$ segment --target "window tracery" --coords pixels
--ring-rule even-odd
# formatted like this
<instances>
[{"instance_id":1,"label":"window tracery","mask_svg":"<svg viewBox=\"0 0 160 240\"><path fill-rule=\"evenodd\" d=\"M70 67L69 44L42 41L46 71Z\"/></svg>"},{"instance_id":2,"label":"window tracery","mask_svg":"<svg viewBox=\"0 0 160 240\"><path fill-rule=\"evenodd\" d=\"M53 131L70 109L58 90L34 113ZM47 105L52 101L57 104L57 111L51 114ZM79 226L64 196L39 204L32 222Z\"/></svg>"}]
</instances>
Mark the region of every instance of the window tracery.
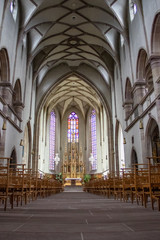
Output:
<instances>
[{"instance_id":1,"label":"window tracery","mask_svg":"<svg viewBox=\"0 0 160 240\"><path fill-rule=\"evenodd\" d=\"M79 142L79 120L78 115L74 112L73 112L69 115L68 120L68 142Z\"/></svg>"},{"instance_id":2,"label":"window tracery","mask_svg":"<svg viewBox=\"0 0 160 240\"><path fill-rule=\"evenodd\" d=\"M49 164L49 168L50 170L54 170L54 166L55 150L55 130L56 120L56 116L54 111L52 111L50 115L50 151Z\"/></svg>"},{"instance_id":3,"label":"window tracery","mask_svg":"<svg viewBox=\"0 0 160 240\"><path fill-rule=\"evenodd\" d=\"M92 170L96 170L97 168L97 139L96 124L96 112L93 108L90 118L91 130L91 146L92 152L94 159L94 161L92 163Z\"/></svg>"}]
</instances>

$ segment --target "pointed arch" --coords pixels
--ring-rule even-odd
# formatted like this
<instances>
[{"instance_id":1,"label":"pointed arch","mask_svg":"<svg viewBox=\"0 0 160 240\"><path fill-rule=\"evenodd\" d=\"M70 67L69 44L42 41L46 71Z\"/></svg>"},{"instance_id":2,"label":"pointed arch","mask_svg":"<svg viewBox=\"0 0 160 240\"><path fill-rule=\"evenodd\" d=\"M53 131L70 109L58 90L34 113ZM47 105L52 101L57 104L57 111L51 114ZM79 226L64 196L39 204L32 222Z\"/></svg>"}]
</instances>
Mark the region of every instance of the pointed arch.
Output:
<instances>
[{"instance_id":1,"label":"pointed arch","mask_svg":"<svg viewBox=\"0 0 160 240\"><path fill-rule=\"evenodd\" d=\"M10 78L10 67L8 54L6 49L4 48L3 47L0 51L0 82L9 82Z\"/></svg>"},{"instance_id":2,"label":"pointed arch","mask_svg":"<svg viewBox=\"0 0 160 240\"><path fill-rule=\"evenodd\" d=\"M12 104L15 111L18 116L21 117L22 115L22 108L23 110L22 104L23 106L22 101L22 97L21 84L19 79L17 79L14 86L14 89L12 97Z\"/></svg>"},{"instance_id":3,"label":"pointed arch","mask_svg":"<svg viewBox=\"0 0 160 240\"><path fill-rule=\"evenodd\" d=\"M125 92L125 102L128 102L133 103L133 102L132 87L131 82L129 78L126 79Z\"/></svg>"},{"instance_id":4,"label":"pointed arch","mask_svg":"<svg viewBox=\"0 0 160 240\"><path fill-rule=\"evenodd\" d=\"M134 147L132 148L131 157L131 167L136 166L138 164L138 160L137 153Z\"/></svg>"},{"instance_id":5,"label":"pointed arch","mask_svg":"<svg viewBox=\"0 0 160 240\"><path fill-rule=\"evenodd\" d=\"M133 100L132 87L131 82L129 78L126 79L125 92L125 101L124 103L125 115L126 119L128 117L133 107Z\"/></svg>"},{"instance_id":6,"label":"pointed arch","mask_svg":"<svg viewBox=\"0 0 160 240\"><path fill-rule=\"evenodd\" d=\"M136 75L137 81L145 81L145 68L148 60L147 53L144 49L140 49L138 54L136 71Z\"/></svg>"},{"instance_id":7,"label":"pointed arch","mask_svg":"<svg viewBox=\"0 0 160 240\"><path fill-rule=\"evenodd\" d=\"M156 120L152 117L150 117L150 118L147 125L145 137L146 143L146 153L148 157L160 157L160 133L158 124Z\"/></svg>"},{"instance_id":8,"label":"pointed arch","mask_svg":"<svg viewBox=\"0 0 160 240\"><path fill-rule=\"evenodd\" d=\"M155 16L152 27L151 44L151 51L153 54L160 53L160 13L159 13Z\"/></svg>"},{"instance_id":9,"label":"pointed arch","mask_svg":"<svg viewBox=\"0 0 160 240\"><path fill-rule=\"evenodd\" d=\"M79 119L78 115L74 112L71 112L68 118L68 142L79 142Z\"/></svg>"},{"instance_id":10,"label":"pointed arch","mask_svg":"<svg viewBox=\"0 0 160 240\"><path fill-rule=\"evenodd\" d=\"M119 173L120 169L125 167L125 161L124 146L123 141L124 137L123 136L123 132L122 127L119 121L117 119L116 123L115 134L115 148L116 160L115 158L116 162L116 172Z\"/></svg>"},{"instance_id":11,"label":"pointed arch","mask_svg":"<svg viewBox=\"0 0 160 240\"><path fill-rule=\"evenodd\" d=\"M11 157L10 164L10 168L15 169L16 167L15 163L16 165L17 163L17 156L16 149L17 148L13 147L10 157Z\"/></svg>"},{"instance_id":12,"label":"pointed arch","mask_svg":"<svg viewBox=\"0 0 160 240\"><path fill-rule=\"evenodd\" d=\"M14 86L14 91L15 93L13 99L15 102L21 102L22 101L22 97L21 84L19 79L17 79Z\"/></svg>"},{"instance_id":13,"label":"pointed arch","mask_svg":"<svg viewBox=\"0 0 160 240\"><path fill-rule=\"evenodd\" d=\"M23 147L23 152L22 161L25 165L26 164L27 169L28 168L31 168L32 164L31 163L31 148L32 144L31 129L30 121L28 121L25 128L24 132L24 136L23 141L24 143L22 147Z\"/></svg>"},{"instance_id":14,"label":"pointed arch","mask_svg":"<svg viewBox=\"0 0 160 240\"><path fill-rule=\"evenodd\" d=\"M50 114L50 127L49 146L50 146L49 151L49 170L54 170L55 168L55 151L56 137L55 132L56 134L56 115L54 110L52 110Z\"/></svg>"},{"instance_id":15,"label":"pointed arch","mask_svg":"<svg viewBox=\"0 0 160 240\"><path fill-rule=\"evenodd\" d=\"M90 117L90 123L91 139L91 148L94 160L92 164L92 170L97 170L97 121L96 117L97 118L95 109L92 109Z\"/></svg>"},{"instance_id":16,"label":"pointed arch","mask_svg":"<svg viewBox=\"0 0 160 240\"><path fill-rule=\"evenodd\" d=\"M150 63L148 59L148 56L146 50L142 49L140 49L138 55L137 62L136 79L137 77L136 85L140 85L145 86L145 88L146 92L150 90L153 86L153 80L152 71ZM142 97L145 93L141 93Z\"/></svg>"}]
</instances>

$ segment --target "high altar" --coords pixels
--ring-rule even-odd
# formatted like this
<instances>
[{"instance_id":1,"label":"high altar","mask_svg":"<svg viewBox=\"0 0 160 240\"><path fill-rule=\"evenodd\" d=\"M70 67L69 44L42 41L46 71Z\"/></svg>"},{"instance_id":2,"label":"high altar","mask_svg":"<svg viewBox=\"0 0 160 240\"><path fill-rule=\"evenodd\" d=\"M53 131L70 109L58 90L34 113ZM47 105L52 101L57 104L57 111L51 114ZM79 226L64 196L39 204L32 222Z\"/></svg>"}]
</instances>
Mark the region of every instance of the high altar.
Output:
<instances>
[{"instance_id":1,"label":"high altar","mask_svg":"<svg viewBox=\"0 0 160 240\"><path fill-rule=\"evenodd\" d=\"M67 147L65 147L65 151L63 159L62 169L63 177L65 183L65 187L67 185L81 185L81 182L84 176L85 170L85 168L83 160L82 148L79 149L79 143L72 142L67 144Z\"/></svg>"}]
</instances>

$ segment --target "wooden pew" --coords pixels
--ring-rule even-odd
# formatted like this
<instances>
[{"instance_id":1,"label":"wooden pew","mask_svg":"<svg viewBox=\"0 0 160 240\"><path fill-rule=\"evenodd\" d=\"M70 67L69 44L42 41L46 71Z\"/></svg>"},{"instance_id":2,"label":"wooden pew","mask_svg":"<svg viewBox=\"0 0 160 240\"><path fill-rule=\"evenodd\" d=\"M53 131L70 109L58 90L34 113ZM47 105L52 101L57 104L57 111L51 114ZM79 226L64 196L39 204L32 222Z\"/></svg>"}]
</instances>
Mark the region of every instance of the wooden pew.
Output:
<instances>
[{"instance_id":1,"label":"wooden pew","mask_svg":"<svg viewBox=\"0 0 160 240\"><path fill-rule=\"evenodd\" d=\"M10 197L9 192L9 168L10 158L0 158L2 160L0 166L0 200L3 205L4 203L4 209L6 212L8 199Z\"/></svg>"},{"instance_id":2,"label":"wooden pew","mask_svg":"<svg viewBox=\"0 0 160 240\"><path fill-rule=\"evenodd\" d=\"M145 206L147 206L148 198L149 195L151 202L152 210L154 210L154 205L156 201L158 206L158 211L160 211L160 163L157 162L160 158L156 157L150 157L151 158L148 158L149 173L148 171L149 178L149 182L148 191L149 192L145 193Z\"/></svg>"},{"instance_id":3,"label":"wooden pew","mask_svg":"<svg viewBox=\"0 0 160 240\"><path fill-rule=\"evenodd\" d=\"M46 197L51 195L62 191L63 189L62 184L56 180L45 177L43 179L39 178L38 173L38 171L34 172L30 169L25 168L25 164L14 164L10 163L11 158L0 158L0 203L4 204L4 210L8 209L7 208L8 203L10 203L12 209L14 205L15 202L17 207L18 206L20 201L21 206L24 200L25 204L26 204L31 200L36 200L38 196L38 195L42 197Z\"/></svg>"}]
</instances>

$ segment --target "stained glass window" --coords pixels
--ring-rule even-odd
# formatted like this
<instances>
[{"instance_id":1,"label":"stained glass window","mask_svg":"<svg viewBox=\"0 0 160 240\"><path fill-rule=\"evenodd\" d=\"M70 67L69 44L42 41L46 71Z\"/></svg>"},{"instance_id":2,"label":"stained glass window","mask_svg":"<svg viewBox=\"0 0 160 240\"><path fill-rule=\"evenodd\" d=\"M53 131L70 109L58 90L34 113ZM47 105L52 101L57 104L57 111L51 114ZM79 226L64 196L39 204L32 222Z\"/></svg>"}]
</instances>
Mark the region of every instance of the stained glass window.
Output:
<instances>
[{"instance_id":1,"label":"stained glass window","mask_svg":"<svg viewBox=\"0 0 160 240\"><path fill-rule=\"evenodd\" d=\"M50 151L49 164L49 168L50 170L54 170L54 166L55 150L55 128L56 122L55 113L53 110L50 115Z\"/></svg>"},{"instance_id":2,"label":"stained glass window","mask_svg":"<svg viewBox=\"0 0 160 240\"><path fill-rule=\"evenodd\" d=\"M68 142L79 142L79 119L76 113L74 112L73 112L69 115L68 120Z\"/></svg>"},{"instance_id":3,"label":"stained glass window","mask_svg":"<svg viewBox=\"0 0 160 240\"><path fill-rule=\"evenodd\" d=\"M96 170L97 168L97 143L96 128L96 111L94 110L92 110L91 117L90 116L91 126L91 147L93 156L95 161L93 161L92 166L92 170Z\"/></svg>"}]
</instances>

